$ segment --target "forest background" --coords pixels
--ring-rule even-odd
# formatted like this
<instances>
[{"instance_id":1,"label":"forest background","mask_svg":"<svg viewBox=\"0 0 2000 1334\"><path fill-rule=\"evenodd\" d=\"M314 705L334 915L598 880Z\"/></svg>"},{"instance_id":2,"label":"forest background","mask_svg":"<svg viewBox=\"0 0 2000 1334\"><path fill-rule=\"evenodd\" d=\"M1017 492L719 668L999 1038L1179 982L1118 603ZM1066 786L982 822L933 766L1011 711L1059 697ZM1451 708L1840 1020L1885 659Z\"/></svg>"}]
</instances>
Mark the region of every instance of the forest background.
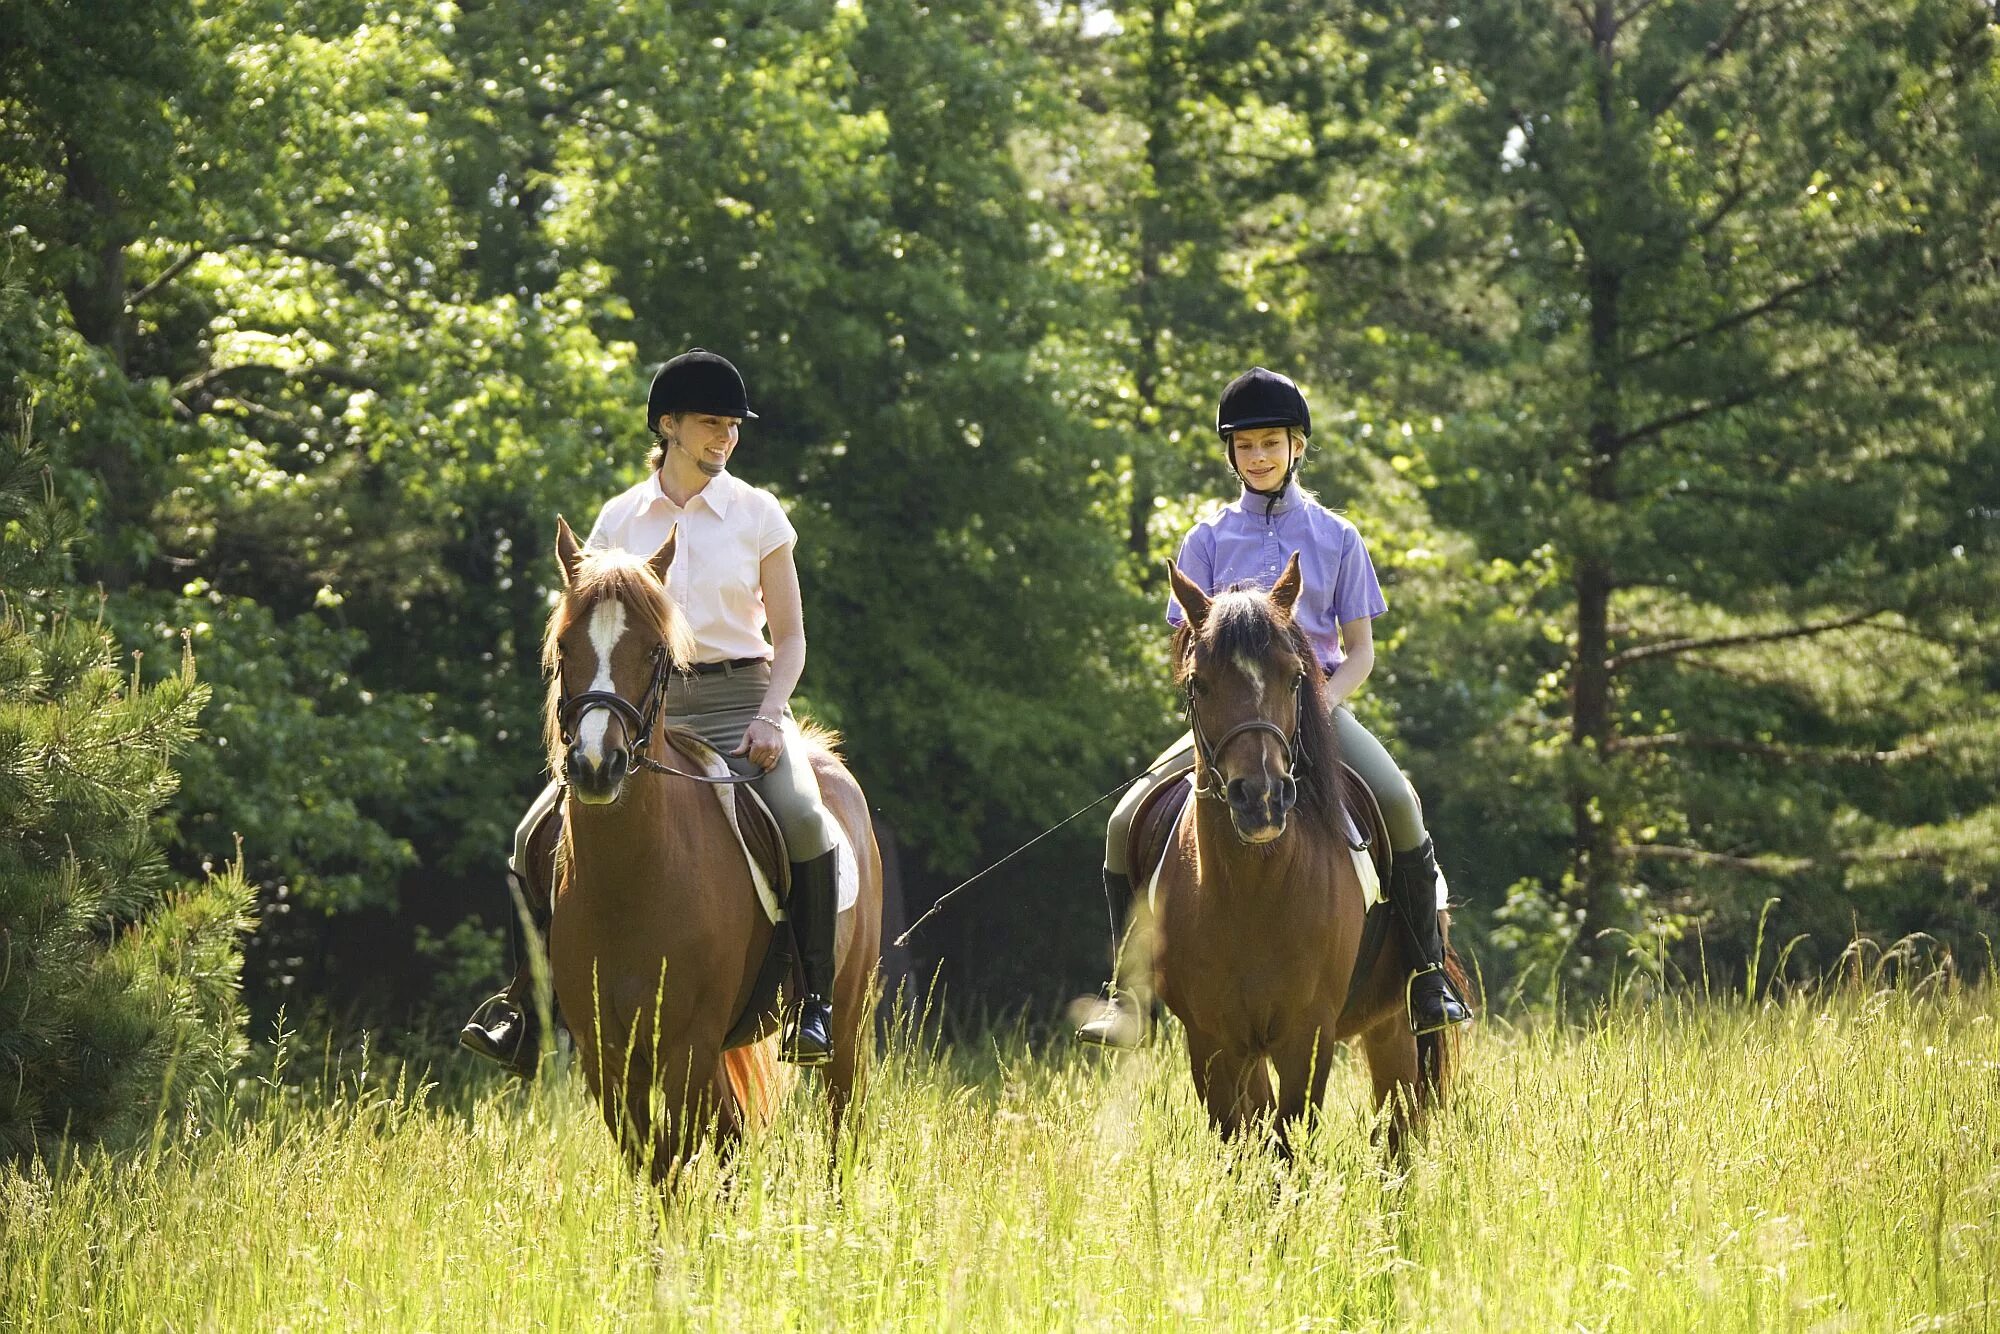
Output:
<instances>
[{"instance_id":1,"label":"forest background","mask_svg":"<svg viewBox=\"0 0 2000 1334\"><path fill-rule=\"evenodd\" d=\"M1987 967L2000 851L2000 638L1986 612L2000 583L2000 73L1986 0L1483 0L1482 4L742 0L738 3L11 2L0 57L0 388L6 412L0 923L32 967L0 985L1 1047L27 1050L30 973L124 942L119 986L165 985L182 1016L225 1012L240 938L250 1015L373 1027L414 1051L439 1050L507 961L503 856L540 773L538 652L557 513L579 523L643 472L649 371L690 344L721 350L745 370L756 410L734 468L784 499L798 528L811 648L803 704L840 732L899 866L905 914L1143 766L1180 729L1166 655L1161 558L1233 487L1211 427L1221 385L1253 362L1296 375L1316 415L1304 480L1366 535L1391 606L1359 710L1416 778L1489 998L1672 983L1712 966L1823 970L1853 937L1928 933L1970 971ZM1052 1013L1105 967L1098 808L960 896L899 958L958 1008Z\"/></svg>"}]
</instances>

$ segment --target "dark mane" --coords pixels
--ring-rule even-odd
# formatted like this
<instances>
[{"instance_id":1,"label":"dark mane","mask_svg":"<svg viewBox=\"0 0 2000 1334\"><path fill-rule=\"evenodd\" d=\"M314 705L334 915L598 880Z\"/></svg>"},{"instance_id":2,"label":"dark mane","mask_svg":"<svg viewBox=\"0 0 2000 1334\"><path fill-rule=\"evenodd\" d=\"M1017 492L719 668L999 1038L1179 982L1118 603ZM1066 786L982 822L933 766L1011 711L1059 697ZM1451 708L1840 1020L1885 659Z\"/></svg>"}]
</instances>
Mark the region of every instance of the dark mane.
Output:
<instances>
[{"instance_id":1,"label":"dark mane","mask_svg":"<svg viewBox=\"0 0 2000 1334\"><path fill-rule=\"evenodd\" d=\"M551 613L542 645L542 667L547 686L544 711L544 733L551 774L561 771L561 722L560 641L576 623L589 615L599 602L607 598L621 602L655 641L667 645L671 665L680 670L692 661L696 646L685 620L644 558L622 550L585 548L571 582Z\"/></svg>"},{"instance_id":2,"label":"dark mane","mask_svg":"<svg viewBox=\"0 0 2000 1334\"><path fill-rule=\"evenodd\" d=\"M1301 691L1300 723L1295 748L1295 776L1299 783L1299 806L1326 829L1338 828L1340 793L1338 746L1317 655L1298 625L1262 591L1242 590L1217 595L1210 607L1199 641L1204 651L1210 655L1262 658L1281 638L1308 667ZM1190 626L1183 624L1173 637L1177 685L1185 683L1196 641Z\"/></svg>"}]
</instances>

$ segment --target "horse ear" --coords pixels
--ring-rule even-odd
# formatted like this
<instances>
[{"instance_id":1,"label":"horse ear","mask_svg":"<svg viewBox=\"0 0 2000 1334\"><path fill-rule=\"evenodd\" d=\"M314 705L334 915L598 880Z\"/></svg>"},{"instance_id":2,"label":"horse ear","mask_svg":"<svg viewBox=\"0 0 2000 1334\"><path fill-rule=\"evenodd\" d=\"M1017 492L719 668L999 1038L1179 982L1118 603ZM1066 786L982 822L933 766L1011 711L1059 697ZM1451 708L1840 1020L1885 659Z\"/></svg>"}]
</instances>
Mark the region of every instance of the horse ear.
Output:
<instances>
[{"instance_id":1,"label":"horse ear","mask_svg":"<svg viewBox=\"0 0 2000 1334\"><path fill-rule=\"evenodd\" d=\"M1287 615L1291 614L1302 588L1302 576L1298 553L1294 551L1281 575L1269 594L1274 604Z\"/></svg>"},{"instance_id":2,"label":"horse ear","mask_svg":"<svg viewBox=\"0 0 2000 1334\"><path fill-rule=\"evenodd\" d=\"M1175 599L1179 602L1190 626L1198 633L1202 627L1210 610L1211 599L1169 559L1166 564Z\"/></svg>"},{"instance_id":3,"label":"horse ear","mask_svg":"<svg viewBox=\"0 0 2000 1334\"><path fill-rule=\"evenodd\" d=\"M649 559L648 565L664 585L667 579L668 571L675 557L677 545L678 529L676 524L663 543Z\"/></svg>"},{"instance_id":4,"label":"horse ear","mask_svg":"<svg viewBox=\"0 0 2000 1334\"><path fill-rule=\"evenodd\" d=\"M559 566L566 587L574 587L581 558L581 550L576 537L564 518L559 515L556 548Z\"/></svg>"}]
</instances>

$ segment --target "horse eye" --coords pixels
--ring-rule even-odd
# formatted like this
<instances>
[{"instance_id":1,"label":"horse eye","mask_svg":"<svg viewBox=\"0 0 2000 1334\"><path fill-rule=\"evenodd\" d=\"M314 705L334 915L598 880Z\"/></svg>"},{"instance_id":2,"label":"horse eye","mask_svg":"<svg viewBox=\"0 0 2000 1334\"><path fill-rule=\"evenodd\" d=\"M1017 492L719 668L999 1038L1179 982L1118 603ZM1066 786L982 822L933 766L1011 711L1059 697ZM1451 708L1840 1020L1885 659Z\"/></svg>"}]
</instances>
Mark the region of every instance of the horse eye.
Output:
<instances>
[{"instance_id":1,"label":"horse eye","mask_svg":"<svg viewBox=\"0 0 2000 1334\"><path fill-rule=\"evenodd\" d=\"M1188 687L1191 692L1198 695L1203 695L1207 693L1208 687L1206 682L1196 675L1190 675L1188 679Z\"/></svg>"}]
</instances>

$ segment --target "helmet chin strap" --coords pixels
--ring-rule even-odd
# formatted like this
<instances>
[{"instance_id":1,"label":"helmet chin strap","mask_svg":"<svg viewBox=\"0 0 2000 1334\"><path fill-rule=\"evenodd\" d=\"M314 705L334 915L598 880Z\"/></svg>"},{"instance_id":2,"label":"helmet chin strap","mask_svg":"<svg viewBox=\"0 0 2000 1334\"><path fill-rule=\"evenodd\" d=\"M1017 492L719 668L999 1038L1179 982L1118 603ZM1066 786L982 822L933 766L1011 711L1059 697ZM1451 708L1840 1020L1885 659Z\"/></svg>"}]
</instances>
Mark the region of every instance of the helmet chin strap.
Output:
<instances>
[{"instance_id":1,"label":"helmet chin strap","mask_svg":"<svg viewBox=\"0 0 2000 1334\"><path fill-rule=\"evenodd\" d=\"M1229 447L1229 460L1232 470L1238 477L1245 490L1266 499L1266 516L1268 521L1278 499L1282 497L1293 482L1303 457L1303 448L1291 454L1287 469L1278 486L1270 491L1261 491L1251 485L1234 462L1233 437Z\"/></svg>"},{"instance_id":2,"label":"helmet chin strap","mask_svg":"<svg viewBox=\"0 0 2000 1334\"><path fill-rule=\"evenodd\" d=\"M670 449L677 449L684 453L704 475L711 477L720 476L725 470L725 465L713 463L704 456L685 446L676 432L670 439Z\"/></svg>"}]
</instances>

